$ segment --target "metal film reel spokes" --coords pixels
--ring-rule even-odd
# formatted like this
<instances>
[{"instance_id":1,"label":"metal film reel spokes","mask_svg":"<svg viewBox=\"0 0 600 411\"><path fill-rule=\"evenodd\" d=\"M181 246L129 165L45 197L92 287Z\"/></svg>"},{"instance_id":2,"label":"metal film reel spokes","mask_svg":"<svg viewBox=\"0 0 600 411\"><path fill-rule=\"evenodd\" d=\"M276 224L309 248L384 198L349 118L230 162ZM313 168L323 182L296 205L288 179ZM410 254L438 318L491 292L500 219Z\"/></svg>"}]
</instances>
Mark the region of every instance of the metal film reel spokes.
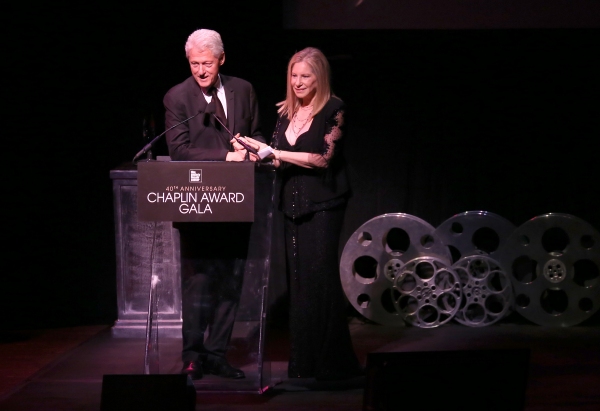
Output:
<instances>
[{"instance_id":1,"label":"metal film reel spokes","mask_svg":"<svg viewBox=\"0 0 600 411\"><path fill-rule=\"evenodd\" d=\"M462 290L458 276L445 260L434 257L418 257L406 263L403 267L399 276L394 280L394 289L397 293L397 297L394 302L397 310L406 323L422 328L431 328L439 326L451 320L459 310L462 299Z\"/></svg>"},{"instance_id":2,"label":"metal film reel spokes","mask_svg":"<svg viewBox=\"0 0 600 411\"><path fill-rule=\"evenodd\" d=\"M513 310L514 302L514 295L510 279L498 262L485 255L473 255L461 258L452 267L459 277L463 293L463 297L460 308L454 318L459 323L473 327L483 327L494 323L505 317Z\"/></svg>"},{"instance_id":3,"label":"metal film reel spokes","mask_svg":"<svg viewBox=\"0 0 600 411\"><path fill-rule=\"evenodd\" d=\"M450 254L448 250L434 234L435 229L427 222L417 217L402 213L382 214L364 223L351 235L343 250L340 263L340 273L343 289L350 302L357 311L366 318L383 325L404 325L404 321L396 309L393 285L395 280L400 274L404 262L425 255L435 255L450 265Z\"/></svg>"},{"instance_id":4,"label":"metal film reel spokes","mask_svg":"<svg viewBox=\"0 0 600 411\"><path fill-rule=\"evenodd\" d=\"M499 259L502 265L506 267L515 292L515 308L517 312L536 324L547 326L573 326L592 316L600 306L600 234L586 222L577 217L568 214L550 213L532 218L516 229L508 240Z\"/></svg>"},{"instance_id":5,"label":"metal film reel spokes","mask_svg":"<svg viewBox=\"0 0 600 411\"><path fill-rule=\"evenodd\" d=\"M454 318L460 323L468 326L477 327L485 326L494 323L507 315L512 311L514 297L510 281L505 274L506 270L494 259L515 229L514 224L499 215L485 211L468 211L452 216L437 227L436 233L448 247L452 255L453 267L460 276L464 295L460 309Z\"/></svg>"},{"instance_id":6,"label":"metal film reel spokes","mask_svg":"<svg viewBox=\"0 0 600 411\"><path fill-rule=\"evenodd\" d=\"M473 255L487 255L493 258L499 250L501 250L507 240L515 229L515 225L503 217L493 213L485 211L469 211L457 214L446 220L437 227L435 233L449 248L452 254L453 264L463 257Z\"/></svg>"}]
</instances>

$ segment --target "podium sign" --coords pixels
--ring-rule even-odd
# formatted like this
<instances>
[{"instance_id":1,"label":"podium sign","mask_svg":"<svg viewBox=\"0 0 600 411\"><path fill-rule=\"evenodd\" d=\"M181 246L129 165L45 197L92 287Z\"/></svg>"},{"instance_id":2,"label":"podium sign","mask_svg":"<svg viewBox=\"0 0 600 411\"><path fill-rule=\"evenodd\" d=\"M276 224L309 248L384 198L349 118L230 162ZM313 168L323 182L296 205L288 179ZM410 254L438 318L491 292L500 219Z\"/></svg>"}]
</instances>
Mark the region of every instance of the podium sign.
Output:
<instances>
[{"instance_id":1,"label":"podium sign","mask_svg":"<svg viewBox=\"0 0 600 411\"><path fill-rule=\"evenodd\" d=\"M148 161L138 163L138 217L140 221L210 222L254 222L254 162L246 162Z\"/></svg>"}]
</instances>

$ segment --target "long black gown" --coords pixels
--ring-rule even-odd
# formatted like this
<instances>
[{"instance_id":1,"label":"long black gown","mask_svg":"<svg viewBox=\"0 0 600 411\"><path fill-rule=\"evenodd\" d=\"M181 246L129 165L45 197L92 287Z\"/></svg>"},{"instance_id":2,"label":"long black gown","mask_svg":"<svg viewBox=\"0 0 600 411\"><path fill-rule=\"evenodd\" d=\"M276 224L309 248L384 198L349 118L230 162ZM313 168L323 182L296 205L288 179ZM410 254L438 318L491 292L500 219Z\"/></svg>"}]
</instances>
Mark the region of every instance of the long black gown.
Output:
<instances>
[{"instance_id":1,"label":"long black gown","mask_svg":"<svg viewBox=\"0 0 600 411\"><path fill-rule=\"evenodd\" d=\"M338 252L339 241L349 189L342 154L342 143L344 106L341 100L332 97L322 111L315 116L308 130L299 136L292 147L284 134L290 122L286 117L279 119L274 135L274 146L283 151L320 153L330 162L326 169L308 169L284 162L280 168L281 188L280 206L285 216L284 228L285 232L287 269L290 297L290 328L291 350L287 374L292 378L314 377L319 380L332 380L350 378L362 373L352 345L346 317L347 302L340 282Z\"/></svg>"}]
</instances>

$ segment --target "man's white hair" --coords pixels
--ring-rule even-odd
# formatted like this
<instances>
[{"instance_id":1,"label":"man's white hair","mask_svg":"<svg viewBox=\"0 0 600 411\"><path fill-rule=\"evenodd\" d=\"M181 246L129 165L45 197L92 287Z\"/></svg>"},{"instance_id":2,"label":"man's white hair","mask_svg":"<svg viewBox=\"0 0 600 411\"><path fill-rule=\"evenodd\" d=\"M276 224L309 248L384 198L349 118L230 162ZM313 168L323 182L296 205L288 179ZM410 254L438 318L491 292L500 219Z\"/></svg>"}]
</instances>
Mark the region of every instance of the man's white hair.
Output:
<instances>
[{"instance_id":1,"label":"man's white hair","mask_svg":"<svg viewBox=\"0 0 600 411\"><path fill-rule=\"evenodd\" d=\"M206 49L210 50L215 57L220 57L224 51L223 43L220 34L215 31L207 29L200 29L195 31L189 36L185 45L185 49L186 57L189 57L190 50L194 49L201 50Z\"/></svg>"}]
</instances>

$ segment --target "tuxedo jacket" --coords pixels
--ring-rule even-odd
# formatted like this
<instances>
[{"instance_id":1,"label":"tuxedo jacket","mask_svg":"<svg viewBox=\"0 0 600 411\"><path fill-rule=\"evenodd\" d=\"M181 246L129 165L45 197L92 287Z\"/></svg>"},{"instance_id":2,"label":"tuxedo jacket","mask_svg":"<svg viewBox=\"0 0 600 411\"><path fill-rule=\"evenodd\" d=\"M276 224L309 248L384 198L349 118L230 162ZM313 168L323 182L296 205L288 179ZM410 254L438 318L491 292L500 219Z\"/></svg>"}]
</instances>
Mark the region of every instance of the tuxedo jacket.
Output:
<instances>
[{"instance_id":1,"label":"tuxedo jacket","mask_svg":"<svg viewBox=\"0 0 600 411\"><path fill-rule=\"evenodd\" d=\"M165 109L165 130L184 120L195 115L195 117L166 132L166 139L170 157L175 161L224 161L228 152L233 150L230 142L231 136L214 118L211 114L205 112L208 104L199 86L192 75L186 80L170 89L164 97L163 102ZM227 105L227 127L234 135L238 133L242 136L248 136L264 142L260 127L258 102L252 85L245 80L220 74L221 81L225 90Z\"/></svg>"}]
</instances>

